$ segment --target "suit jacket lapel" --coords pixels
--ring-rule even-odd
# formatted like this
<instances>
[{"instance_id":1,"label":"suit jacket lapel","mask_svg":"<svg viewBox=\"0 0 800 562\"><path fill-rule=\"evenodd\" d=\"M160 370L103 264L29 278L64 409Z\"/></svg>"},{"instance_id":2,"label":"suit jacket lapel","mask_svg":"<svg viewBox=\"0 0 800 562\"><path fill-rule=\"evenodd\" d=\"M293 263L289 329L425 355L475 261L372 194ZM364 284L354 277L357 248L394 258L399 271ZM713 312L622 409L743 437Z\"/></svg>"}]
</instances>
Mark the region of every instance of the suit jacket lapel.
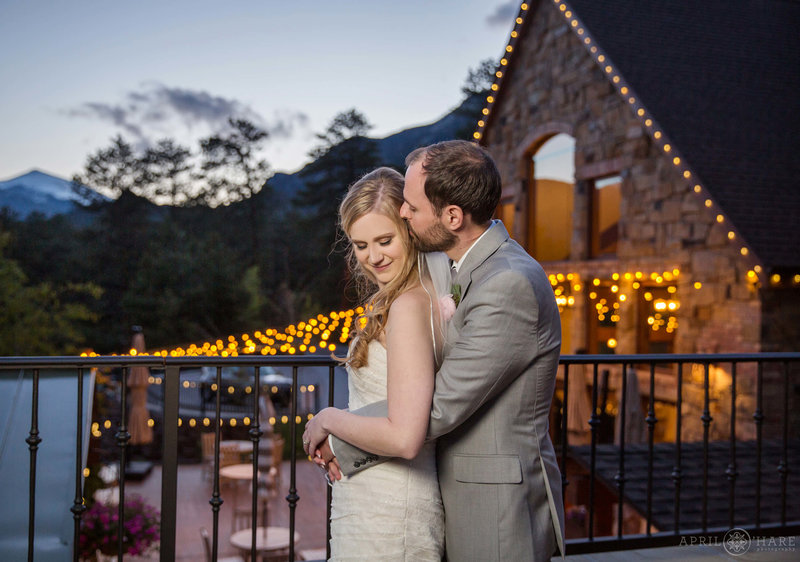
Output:
<instances>
[{"instance_id":1,"label":"suit jacket lapel","mask_svg":"<svg viewBox=\"0 0 800 562\"><path fill-rule=\"evenodd\" d=\"M455 276L454 283L461 286L461 299L464 299L471 283L473 271L482 264L509 238L509 234L501 221L494 219L493 225L483 237L469 252L464 262Z\"/></svg>"}]
</instances>

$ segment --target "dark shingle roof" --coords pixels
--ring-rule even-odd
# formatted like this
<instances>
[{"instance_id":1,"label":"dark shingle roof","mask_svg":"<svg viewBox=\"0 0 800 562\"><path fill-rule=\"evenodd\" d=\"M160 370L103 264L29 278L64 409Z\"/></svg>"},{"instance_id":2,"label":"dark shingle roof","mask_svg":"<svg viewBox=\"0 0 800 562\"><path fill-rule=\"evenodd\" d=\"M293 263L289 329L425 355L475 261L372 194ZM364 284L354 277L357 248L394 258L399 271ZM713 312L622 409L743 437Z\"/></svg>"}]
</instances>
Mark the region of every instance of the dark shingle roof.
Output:
<instances>
[{"instance_id":1,"label":"dark shingle roof","mask_svg":"<svg viewBox=\"0 0 800 562\"><path fill-rule=\"evenodd\" d=\"M786 521L800 521L800 474L792 469L800 459L800 442L796 439L790 439L787 448L788 470L785 496L778 470L783 454L782 442L767 439L762 442L760 519L761 523L777 523L781 521L782 502L786 499ZM681 445L681 468L680 529L702 529L702 513L704 454L702 442L690 442ZM675 508L674 497L675 489L672 473L676 458L676 445L672 443L659 443L654 445L654 455L652 509L652 522L659 531L673 531ZM726 442L710 442L709 447L707 528L725 528L729 526L730 484L726 474L730 460L730 444ZM756 442L738 442L736 447L735 516L734 525L752 525L756 519ZM647 445L626 444L624 497L643 517L647 512L647 472L649 451ZM613 492L618 491L615 479L619 469L619 449L616 445L599 444L596 453L596 475ZM590 446L571 447L572 456L588 471L590 467Z\"/></svg>"},{"instance_id":2,"label":"dark shingle roof","mask_svg":"<svg viewBox=\"0 0 800 562\"><path fill-rule=\"evenodd\" d=\"M800 69L800 2L789 0L689 0L675 1L653 0L569 0L569 4L590 35L636 94L746 241L768 268L800 268Z\"/></svg>"}]
</instances>

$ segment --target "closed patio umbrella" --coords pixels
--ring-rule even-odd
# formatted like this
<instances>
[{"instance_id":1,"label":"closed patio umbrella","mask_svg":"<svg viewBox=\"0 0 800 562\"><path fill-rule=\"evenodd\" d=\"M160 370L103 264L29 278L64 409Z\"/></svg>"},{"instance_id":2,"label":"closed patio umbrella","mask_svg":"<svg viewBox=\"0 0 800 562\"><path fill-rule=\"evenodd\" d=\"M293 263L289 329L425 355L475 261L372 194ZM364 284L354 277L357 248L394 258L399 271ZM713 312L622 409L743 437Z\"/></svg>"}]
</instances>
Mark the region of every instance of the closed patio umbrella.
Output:
<instances>
[{"instance_id":1,"label":"closed patio umbrella","mask_svg":"<svg viewBox=\"0 0 800 562\"><path fill-rule=\"evenodd\" d=\"M641 405L641 395L638 378L634 369L628 369L626 374L625 417L624 429L625 433L625 443L645 443L647 440L647 435L644 414ZM618 390L618 400L619 410L615 426L615 443L619 444L622 429L621 418L622 406L623 402L622 397L622 383Z\"/></svg>"},{"instance_id":2,"label":"closed patio umbrella","mask_svg":"<svg viewBox=\"0 0 800 562\"><path fill-rule=\"evenodd\" d=\"M148 425L149 414L146 403L147 391L149 384L149 368L141 366L132 366L128 375L128 384L130 395L130 408L128 420L128 430L130 434L130 445L145 445L153 442L153 429ZM145 341L141 327L134 326L133 331L132 348L138 353L145 353Z\"/></svg>"},{"instance_id":3,"label":"closed patio umbrella","mask_svg":"<svg viewBox=\"0 0 800 562\"><path fill-rule=\"evenodd\" d=\"M569 374L570 379L568 389L567 410L568 414L567 421L567 426L570 444L577 445L591 443L591 427L589 423L592 413L591 401L587 392L585 365L574 365Z\"/></svg>"}]
</instances>

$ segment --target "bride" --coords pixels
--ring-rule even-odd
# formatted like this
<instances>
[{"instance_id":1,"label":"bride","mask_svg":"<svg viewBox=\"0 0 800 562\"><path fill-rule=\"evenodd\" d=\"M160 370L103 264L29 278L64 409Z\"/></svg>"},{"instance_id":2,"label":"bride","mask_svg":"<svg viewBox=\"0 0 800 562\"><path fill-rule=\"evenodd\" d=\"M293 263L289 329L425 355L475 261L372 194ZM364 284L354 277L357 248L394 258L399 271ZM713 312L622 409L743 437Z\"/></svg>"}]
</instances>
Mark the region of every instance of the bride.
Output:
<instances>
[{"instance_id":1,"label":"bride","mask_svg":"<svg viewBox=\"0 0 800 562\"><path fill-rule=\"evenodd\" d=\"M349 260L352 273L373 289L365 301L365 314L355 322L355 334L344 362L348 371L349 406L352 410L379 400L388 400L388 417L360 417L335 408L322 409L308 424L302 440L308 453L316 450L321 433L331 433L359 447L393 459L337 482L332 491L331 524L331 560L422 560L441 561L444 548L444 516L437 478L434 442L425 442L434 384L434 375L442 346L442 325L436 293L428 268L433 261L450 279L444 254L418 256L399 211L403 201L404 176L389 168L380 168L364 176L350 188L339 209L340 226L349 241Z\"/></svg>"}]
</instances>

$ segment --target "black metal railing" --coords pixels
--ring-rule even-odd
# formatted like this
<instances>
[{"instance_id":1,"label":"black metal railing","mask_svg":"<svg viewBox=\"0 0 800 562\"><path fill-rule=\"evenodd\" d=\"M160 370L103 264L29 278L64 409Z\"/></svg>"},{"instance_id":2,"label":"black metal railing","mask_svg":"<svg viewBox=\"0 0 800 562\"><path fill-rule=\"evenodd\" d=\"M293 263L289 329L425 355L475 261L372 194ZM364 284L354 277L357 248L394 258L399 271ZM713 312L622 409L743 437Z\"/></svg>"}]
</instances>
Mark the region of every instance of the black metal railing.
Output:
<instances>
[{"instance_id":1,"label":"black metal railing","mask_svg":"<svg viewBox=\"0 0 800 562\"><path fill-rule=\"evenodd\" d=\"M690 537L718 540L735 527L759 536L796 535L800 529L800 503L795 498L800 490L800 478L790 478L790 466L800 460L800 415L789 405L800 406L800 353L735 354L579 355L562 357L564 405L569 401L570 369L591 367L591 418L585 421L591 444L574 446L568 442L568 407L560 410L559 444L564 497L568 488L568 459L574 460L589 473L587 536L567 540L567 550L570 554L685 544ZM606 407L599 403L600 369L616 371L620 391L617 409L618 434L612 443L599 443L601 417ZM646 400L646 442L630 445L626 438L626 417L630 411L628 387L630 373L642 372L647 383L641 399ZM674 440L656 442L655 433L660 421L656 416L657 397L663 400L666 389L656 390L657 375L672 381L672 403L675 409ZM616 498L616 524L610 533L595 537L598 504L596 496L601 485ZM637 512L644 524L644 532L625 533L623 523L625 505ZM686 412L687 384L684 380L690 372L694 375L693 391L698 395L697 413ZM728 415L727 436L719 427L712 439L712 400L718 413ZM702 432L702 439L687 441L682 438L690 423ZM765 479L769 479L770 505L763 509ZM742 487L740 469L748 467L747 490ZM772 399L768 414L762 402L766 392ZM694 513L697 505L686 505L688 496L698 500L700 513ZM748 376L747 389L742 389L743 370ZM711 383L711 369L718 378L728 379ZM751 417L751 428L743 428L745 418ZM720 483L728 486L722 502ZM772 466L764 466L767 449ZM725 407L725 392L730 393L726 412ZM753 408L738 403L744 398ZM638 472L632 472L632 463L637 463ZM765 427L771 437L764 438ZM659 518L653 513L658 506ZM748 500L737 504L737 498Z\"/></svg>"},{"instance_id":2,"label":"black metal railing","mask_svg":"<svg viewBox=\"0 0 800 562\"><path fill-rule=\"evenodd\" d=\"M588 478L588 518L585 535L567 540L569 554L677 544L688 536L720 537L732 527L771 536L800 533L800 515L794 491L800 484L789 468L800 459L790 458L799 448L798 425L791 422L800 387L800 353L763 353L757 354L673 355L573 355L561 357L560 422L553 428L561 462L564 496L569 488L569 466L583 466ZM181 370L202 367L215 367L217 388L221 387L222 366L252 367L254 381L258 381L260 367L289 367L292 371L290 419L296 419L298 400L298 368L327 367L329 405L334 404L334 362L327 356L277 357L247 356L231 358L193 357L126 356L122 357L0 357L0 371L24 371L32 377L31 423L27 438L29 453L28 532L28 560L33 560L36 537L36 507L37 455L40 447L48 447L47 436L39 434L39 380L42 370L75 370L77 390L75 460L75 496L71 508L74 524L74 561L78 561L78 539L85 507L83 499L83 438L85 421L82 416L84 373L93 368L122 368L120 415L115 438L119 451L119 520L123 522L125 499L124 488L130 434L126 426L127 376L133 366L163 370L161 523L160 560L174 560L176 551L179 398ZM569 443L568 412L571 373L587 365L591 370L591 418L585 421L591 444L577 446ZM643 371L647 382L646 444L626 446L625 423L629 407L627 400L628 373ZM609 373L618 375L621 399L618 405L620 433L616 443L601 443L604 407L600 402L600 368L606 381ZM664 425L656 415L657 379L674 379L675 439L669 442L656 441L656 432ZM715 385L730 392L728 435L725 441L712 438L712 399L716 407L724 402L713 395L710 369L730 375L730 383ZM290 423L290 479L287 500L289 512L289 560L295 560L295 515L298 499L296 482L297 426ZM685 456L700 450L701 472L700 483L701 511L699 523L685 515L688 469L697 469ZM213 518L212 559L217 560L220 504L220 423L215 424L213 493L209 501ZM597 536L600 486L616 498L616 530ZM723 525L710 517L710 489L721 480L727 482L727 518ZM697 385L702 396L700 416L684 416L687 372L695 374L703 372ZM261 440L259 401L260 384L254 384L252 419L248 435L253 444L253 474L257 472L259 447ZM744 447L736 432L742 429L740 398L753 399L752 421L754 438ZM753 490L748 490L747 506L752 498L754 509L745 512L738 480L741 466L753 466ZM644 533L625 533L622 525L625 505L632 506L646 523ZM779 503L768 506L768 517L762 509L762 485L767 478ZM702 425L702 440L681 440L689 423ZM253 479L252 528L258 528L257 479ZM727 446L724 466L716 475L720 443ZM765 455L779 460L771 472L763 469ZM216 419L221 419L221 392L217 392L214 407ZM120 562L123 554L122 524L116 545ZM643 457L647 467L637 473L633 465ZM764 408L765 388L770 399L782 401ZM256 538L253 534L250 557L256 559ZM742 390L742 377L754 379ZM769 440L763 437L765 428L774 435ZM331 496L328 488L327 504L329 521ZM691 487L696 493L698 484L693 478ZM665 471L665 454L671 458ZM613 475L606 469L613 465Z\"/></svg>"},{"instance_id":3,"label":"black metal railing","mask_svg":"<svg viewBox=\"0 0 800 562\"><path fill-rule=\"evenodd\" d=\"M78 547L82 515L86 509L83 497L83 448L84 422L82 415L84 372L89 369L122 369L120 389L120 414L115 439L119 449L119 492L118 519L124 522L126 468L130 437L127 426L127 380L131 367L142 367L164 371L162 415L162 467L160 545L160 560L165 561L175 560L176 546L179 401L181 370L204 366L216 368L216 386L220 389L223 366L252 367L254 381L259 381L259 368L265 366L282 366L292 368L290 415L293 421L297 415L298 369L305 367L328 367L329 402L333 403L334 362L329 356L277 357L248 356L231 358L209 357L190 357L126 356L120 357L0 357L0 370L27 371L32 378L31 428L26 439L30 454L28 508L28 560L34 560L34 547L36 539L36 505L37 457L40 446L47 447L47 436L40 436L38 415L40 404L39 381L42 370L75 370L78 388L76 410L75 498L71 510L74 520L74 543L72 560L79 561ZM290 424L290 455L291 463L289 491L286 497L289 509L289 560L295 560L295 513L298 500L296 481L297 424ZM210 501L212 516L212 557L215 561L218 555L219 513L221 503L219 474L220 462L220 423L215 423L215 434L213 492ZM259 398L261 384L255 383L251 426L248 435L253 444L253 475L258 471L259 444L261 440ZM252 528L258 528L257 490L258 479L253 478ZM124 551L123 526L120 522L116 555L121 562ZM221 412L221 392L216 392L215 419L219 420ZM254 533L250 553L252 559L256 559L256 537ZM46 467L51 472L55 467Z\"/></svg>"}]
</instances>

